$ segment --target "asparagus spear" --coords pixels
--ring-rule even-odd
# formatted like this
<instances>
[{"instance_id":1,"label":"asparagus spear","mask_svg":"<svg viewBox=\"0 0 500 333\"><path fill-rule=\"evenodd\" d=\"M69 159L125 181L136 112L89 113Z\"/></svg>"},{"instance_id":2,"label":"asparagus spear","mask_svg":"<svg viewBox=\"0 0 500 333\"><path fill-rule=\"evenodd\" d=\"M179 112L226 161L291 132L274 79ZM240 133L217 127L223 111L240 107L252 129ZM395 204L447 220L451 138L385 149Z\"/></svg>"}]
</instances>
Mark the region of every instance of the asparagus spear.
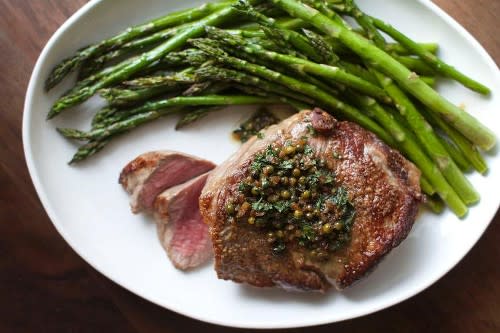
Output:
<instances>
[{"instance_id":1,"label":"asparagus spear","mask_svg":"<svg viewBox=\"0 0 500 333\"><path fill-rule=\"evenodd\" d=\"M396 106L402 116L406 118L407 123L416 135L436 165L456 191L462 200L467 204L473 204L479 200L479 195L454 162L435 134L432 128L415 107L409 98L389 79L381 73L374 71L375 75L388 94L392 97L396 104Z\"/></svg>"},{"instance_id":2,"label":"asparagus spear","mask_svg":"<svg viewBox=\"0 0 500 333\"><path fill-rule=\"evenodd\" d=\"M102 112L98 112L94 118L97 117L100 119L93 121L93 125L92 129L104 128L109 126L117 122L122 121L126 119L132 114L133 114L140 109L139 105L133 109L126 110L114 108L108 111L103 111L103 116L98 114ZM227 88L227 84L220 82L210 82L206 82L193 84L178 97L189 97L203 94L210 95L218 94ZM111 108L107 107L103 109L109 109ZM172 103L176 103L173 100Z\"/></svg>"},{"instance_id":3,"label":"asparagus spear","mask_svg":"<svg viewBox=\"0 0 500 333\"><path fill-rule=\"evenodd\" d=\"M330 65L337 64L340 59L333 49L333 48L323 37L316 33L305 28L301 30L308 39L312 45L316 48L318 53L323 56L323 63Z\"/></svg>"},{"instance_id":4,"label":"asparagus spear","mask_svg":"<svg viewBox=\"0 0 500 333\"><path fill-rule=\"evenodd\" d=\"M386 33L405 47L420 57L425 62L436 71L459 82L466 87L481 94L487 95L491 92L489 88L460 72L450 65L446 63L433 54L427 51L421 47L415 42L405 35L390 25L377 18L371 17L372 21L376 27Z\"/></svg>"},{"instance_id":5,"label":"asparagus spear","mask_svg":"<svg viewBox=\"0 0 500 333\"><path fill-rule=\"evenodd\" d=\"M330 36L338 39L372 66L398 82L404 89L433 111L438 113L470 140L487 151L496 145L496 135L476 119L459 108L441 96L413 73L382 50L381 50L364 38L347 28L342 24L325 16L317 10L295 0L270 0L275 4L293 16L307 21L321 31Z\"/></svg>"},{"instance_id":6,"label":"asparagus spear","mask_svg":"<svg viewBox=\"0 0 500 333\"><path fill-rule=\"evenodd\" d=\"M176 91L186 85L183 83L181 84L169 86L167 85L138 89L109 88L100 90L99 95L107 100L109 106L116 107L122 107L132 105L166 93Z\"/></svg>"},{"instance_id":7,"label":"asparagus spear","mask_svg":"<svg viewBox=\"0 0 500 333\"><path fill-rule=\"evenodd\" d=\"M45 89L49 90L59 83L63 78L81 65L86 60L97 56L110 49L118 47L135 38L170 26L177 25L192 21L205 16L213 12L226 8L231 2L222 2L218 3L209 3L198 7L171 13L146 23L129 28L115 36L84 48L80 50L72 57L64 60L53 69L45 83Z\"/></svg>"},{"instance_id":8,"label":"asparagus spear","mask_svg":"<svg viewBox=\"0 0 500 333\"><path fill-rule=\"evenodd\" d=\"M186 28L190 26L190 23L186 23L177 26L168 28L143 37L134 39L124 44L117 49L115 49L96 58L89 59L82 68L80 72L80 77L84 78L95 72L104 66L105 64L137 51L142 51L157 45L161 42L176 35ZM305 24L302 20L293 18L286 18L281 20L277 20L277 25L285 29L295 29L299 27L305 26ZM250 33L253 31L239 30ZM232 3L226 0L227 5ZM258 10L262 10L262 8L258 8ZM259 35L263 35L263 33L259 33Z\"/></svg>"},{"instance_id":9,"label":"asparagus spear","mask_svg":"<svg viewBox=\"0 0 500 333\"><path fill-rule=\"evenodd\" d=\"M272 93L283 96L294 98L310 105L314 105L314 100L308 97L288 89L282 86L274 84L268 81L252 75L243 72L215 66L208 66L198 69L196 72L196 76L204 80L209 80L229 82L236 82L245 85L251 85Z\"/></svg>"},{"instance_id":10,"label":"asparagus spear","mask_svg":"<svg viewBox=\"0 0 500 333\"><path fill-rule=\"evenodd\" d=\"M433 187L426 178L422 177L420 179L420 184L422 192L426 194L427 195L433 195L436 193L434 188Z\"/></svg>"},{"instance_id":11,"label":"asparagus spear","mask_svg":"<svg viewBox=\"0 0 500 333\"><path fill-rule=\"evenodd\" d=\"M398 43L386 43L386 47L385 48L388 53L404 56L414 55L412 51L406 48L400 44ZM433 54L436 54L438 50L439 46L437 43L418 43L419 46L425 50Z\"/></svg>"},{"instance_id":12,"label":"asparagus spear","mask_svg":"<svg viewBox=\"0 0 500 333\"><path fill-rule=\"evenodd\" d=\"M194 83L194 77L189 75L193 70L192 66L185 69L175 74L158 77L140 78L130 81L124 82L124 84L134 87L136 89L111 88L103 89L99 91L100 96L107 100L109 106L121 107L133 104L168 92L172 92L183 88L188 84ZM155 84L151 86L153 80ZM99 113L95 116L100 117Z\"/></svg>"},{"instance_id":13,"label":"asparagus spear","mask_svg":"<svg viewBox=\"0 0 500 333\"><path fill-rule=\"evenodd\" d=\"M210 105L233 105L256 104L277 104L281 101L273 98L265 98L242 95L208 95L206 96L184 97L176 97L164 100L145 103L144 105L134 109L121 112L127 114L127 119L120 122L114 123L108 127L103 129L97 129L89 132L85 132L68 128L58 128L57 131L67 138L81 140L100 140L114 134L129 130L145 122L153 120L163 115L172 113L173 107L181 106Z\"/></svg>"},{"instance_id":14,"label":"asparagus spear","mask_svg":"<svg viewBox=\"0 0 500 333\"><path fill-rule=\"evenodd\" d=\"M240 0L232 6L241 13L261 24L267 36L284 48L289 48L287 44L288 43L292 44L297 49L301 51L307 57L317 62L321 62L322 58L304 36L292 30L281 29L274 19L270 18L259 12L255 8L251 6L250 2L246 0Z\"/></svg>"},{"instance_id":15,"label":"asparagus spear","mask_svg":"<svg viewBox=\"0 0 500 333\"><path fill-rule=\"evenodd\" d=\"M183 128L193 123L198 120L202 119L210 113L218 111L222 109L222 107L216 107L218 106L215 107L197 108L189 111L185 114L182 117L176 124L175 129L178 130Z\"/></svg>"},{"instance_id":16,"label":"asparagus spear","mask_svg":"<svg viewBox=\"0 0 500 333\"><path fill-rule=\"evenodd\" d=\"M422 109L423 113L432 125L440 129L447 134L450 139L454 142L461 151L464 157L468 160L475 170L482 174L484 174L488 171L488 167L483 157L476 147L460 133L450 126L444 121L431 112L429 112L423 108Z\"/></svg>"},{"instance_id":17,"label":"asparagus spear","mask_svg":"<svg viewBox=\"0 0 500 333\"><path fill-rule=\"evenodd\" d=\"M109 137L101 140L96 140L90 141L87 143L79 147L77 151L69 162L68 164L72 164L83 160L95 154L103 149L105 145L106 145L110 142L111 138L110 139Z\"/></svg>"},{"instance_id":18,"label":"asparagus spear","mask_svg":"<svg viewBox=\"0 0 500 333\"><path fill-rule=\"evenodd\" d=\"M345 71L338 67L319 64L306 60L283 54L278 53L264 49L258 45L249 43L245 40L224 32L223 30L212 27L207 27L206 29L209 37L222 42L231 47L267 60L274 61L291 68L311 74L321 76L357 90L386 103L391 103L390 99L384 91L378 87Z\"/></svg>"},{"instance_id":19,"label":"asparagus spear","mask_svg":"<svg viewBox=\"0 0 500 333\"><path fill-rule=\"evenodd\" d=\"M117 67L117 69L88 87L83 88L59 99L53 106L48 115L48 119L51 119L67 108L74 106L83 102L95 94L100 89L105 88L113 84L124 80L160 59L170 52L183 46L188 39L199 36L204 33L204 27L210 25L218 25L233 17L236 14L232 7L223 6L223 7L204 18L194 23L188 28L184 29L182 32L166 41L153 49L132 60L125 61Z\"/></svg>"},{"instance_id":20,"label":"asparagus spear","mask_svg":"<svg viewBox=\"0 0 500 333\"><path fill-rule=\"evenodd\" d=\"M238 70L244 71L268 80L284 85L290 89L314 98L319 102L339 112L344 117L354 121L377 135L383 140L390 143L393 142L392 138L376 123L368 117L363 114L358 110L347 104L342 102L333 96L311 84L297 80L289 76L274 71L262 66L250 63L244 60L232 57L219 48L217 48L217 44L213 40L205 39L194 39L191 43L212 57L217 61L228 65Z\"/></svg>"},{"instance_id":21,"label":"asparagus spear","mask_svg":"<svg viewBox=\"0 0 500 333\"><path fill-rule=\"evenodd\" d=\"M307 104L298 101L308 98L304 96L298 96L296 93L292 98L287 96L287 94L280 90L275 91L278 95L268 92L273 90L276 87L270 88L269 83L257 77L251 76L245 73L233 71L223 68L217 68L225 71L224 75L218 72L213 74L217 75L223 82L228 80L236 82L242 82L231 86L249 95L280 99L279 100L294 107L298 110L302 110L310 108L314 103ZM185 114L178 122L175 129L179 129L188 125L206 116L210 113L220 110L220 107L207 107L209 108L194 109ZM229 79L228 74L232 77L238 77L235 79ZM258 84L259 88L252 84Z\"/></svg>"},{"instance_id":22,"label":"asparagus spear","mask_svg":"<svg viewBox=\"0 0 500 333\"><path fill-rule=\"evenodd\" d=\"M466 158L457 146L453 143L446 137L438 132L438 138L440 141L443 147L445 148L449 155L462 172L466 172L471 170L471 164Z\"/></svg>"},{"instance_id":23,"label":"asparagus spear","mask_svg":"<svg viewBox=\"0 0 500 333\"><path fill-rule=\"evenodd\" d=\"M455 163L460 169L463 172L469 171L471 167L471 164L462 152L458 149L454 143L450 142L450 140L441 133L437 131L435 133L437 137L441 143ZM391 114L402 124L407 124L406 119L396 110L392 110ZM413 140L418 141L417 136L410 131L410 133L415 139ZM434 130L438 129L432 122L428 122L432 124ZM421 114L426 117L425 113L420 109ZM405 127L409 128L408 126Z\"/></svg>"},{"instance_id":24,"label":"asparagus spear","mask_svg":"<svg viewBox=\"0 0 500 333\"><path fill-rule=\"evenodd\" d=\"M444 209L444 205L442 200L438 197L434 196L431 196L427 195L424 201L424 203L427 207L431 209L431 211L437 214L438 214L442 213Z\"/></svg>"},{"instance_id":25,"label":"asparagus spear","mask_svg":"<svg viewBox=\"0 0 500 333\"><path fill-rule=\"evenodd\" d=\"M439 74L431 67L421 60L417 58L414 58L406 56L393 55L393 58L400 62L400 63L404 65L409 69L419 74L420 75L434 75Z\"/></svg>"},{"instance_id":26,"label":"asparagus spear","mask_svg":"<svg viewBox=\"0 0 500 333\"><path fill-rule=\"evenodd\" d=\"M98 57L87 60L80 70L79 78L85 78L101 69L108 63L120 59L125 56L127 56L135 52L141 51L155 46L159 43L174 36L179 33L184 29L190 25L188 24L184 24L179 26L163 30L142 38L135 39L123 45L119 48L108 52Z\"/></svg>"},{"instance_id":27,"label":"asparagus spear","mask_svg":"<svg viewBox=\"0 0 500 333\"><path fill-rule=\"evenodd\" d=\"M352 0L343 0L346 7L346 10L356 21L365 31L367 33L367 37L374 42L376 46L386 51L388 51L386 47L386 43L385 39L375 27L373 24L372 19L362 11L359 8L356 3Z\"/></svg>"},{"instance_id":28,"label":"asparagus spear","mask_svg":"<svg viewBox=\"0 0 500 333\"><path fill-rule=\"evenodd\" d=\"M194 83L194 78L192 75L180 74L176 74L172 75L159 75L142 77L131 80L125 81L121 84L130 87L134 89L141 88L146 88L162 86L175 86L179 84L190 84Z\"/></svg>"}]
</instances>

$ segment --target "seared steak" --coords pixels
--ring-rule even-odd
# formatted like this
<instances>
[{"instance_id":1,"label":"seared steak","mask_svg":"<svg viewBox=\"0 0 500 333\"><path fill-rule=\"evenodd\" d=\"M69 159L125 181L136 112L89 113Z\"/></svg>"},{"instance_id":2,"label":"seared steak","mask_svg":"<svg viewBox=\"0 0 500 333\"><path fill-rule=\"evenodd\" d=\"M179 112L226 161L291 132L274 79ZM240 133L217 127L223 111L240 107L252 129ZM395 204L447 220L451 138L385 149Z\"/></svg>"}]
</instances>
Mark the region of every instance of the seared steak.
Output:
<instances>
[{"instance_id":1,"label":"seared steak","mask_svg":"<svg viewBox=\"0 0 500 333\"><path fill-rule=\"evenodd\" d=\"M131 196L131 200L130 204L133 213L137 213L143 210L150 211L157 196L164 190L189 180L214 168L215 166L212 162L186 154L172 151L155 151L142 154L126 165L123 169L119 178L119 182Z\"/></svg>"},{"instance_id":2,"label":"seared steak","mask_svg":"<svg viewBox=\"0 0 500 333\"><path fill-rule=\"evenodd\" d=\"M332 284L339 290L349 286L370 271L386 254L406 237L414 223L421 198L419 183L420 171L396 151L391 149L371 133L350 122L338 122L326 112L316 109L303 111L264 131L263 138L253 138L244 144L238 152L211 172L200 198L201 213L209 228L215 255L215 269L219 278L263 287L278 286L289 289L326 291Z\"/></svg>"},{"instance_id":3,"label":"seared steak","mask_svg":"<svg viewBox=\"0 0 500 333\"><path fill-rule=\"evenodd\" d=\"M207 226L200 215L198 203L199 197L208 177L208 173L205 173L187 182L169 189L160 194L155 200L153 212L157 225L158 237L168 256L176 268L184 270L196 267L204 263L212 256L213 252Z\"/></svg>"}]
</instances>

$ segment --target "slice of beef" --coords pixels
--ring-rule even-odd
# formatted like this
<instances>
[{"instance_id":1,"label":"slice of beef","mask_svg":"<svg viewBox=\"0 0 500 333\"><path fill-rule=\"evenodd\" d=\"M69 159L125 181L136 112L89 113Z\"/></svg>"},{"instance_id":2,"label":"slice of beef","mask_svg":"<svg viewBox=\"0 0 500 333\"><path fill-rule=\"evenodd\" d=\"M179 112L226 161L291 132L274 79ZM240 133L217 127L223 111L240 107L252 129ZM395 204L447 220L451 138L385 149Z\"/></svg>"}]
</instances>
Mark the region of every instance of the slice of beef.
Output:
<instances>
[{"instance_id":1,"label":"slice of beef","mask_svg":"<svg viewBox=\"0 0 500 333\"><path fill-rule=\"evenodd\" d=\"M239 151L212 171L200 198L201 213L209 228L215 254L215 269L219 278L263 287L278 286L288 289L325 291L333 285L339 290L347 287L370 271L390 250L398 245L408 234L415 220L421 198L419 183L420 171L399 153L386 145L373 134L350 122L338 122L326 112L316 109L303 111L264 131L263 138L253 138L243 145ZM287 246L283 253L276 255L269 243L266 234L249 223L234 223L227 212L227 206L240 193L238 187L251 172L252 162L271 145L283 144L288 140L305 138L316 157L324 161L326 167L336 175L335 183L344 188L355 210L349 241L344 246L330 254L327 260L313 260L301 246Z\"/></svg>"},{"instance_id":2,"label":"slice of beef","mask_svg":"<svg viewBox=\"0 0 500 333\"><path fill-rule=\"evenodd\" d=\"M125 166L122 171L119 178L119 182L131 196L130 204L133 213L137 213L144 210L149 211L152 209L155 198L163 191L171 187L182 183L208 171L213 169L215 166L212 162L190 155L173 151L154 151L140 155Z\"/></svg>"},{"instance_id":3,"label":"slice of beef","mask_svg":"<svg viewBox=\"0 0 500 333\"><path fill-rule=\"evenodd\" d=\"M199 210L198 202L202 189L206 182L209 173L205 173L185 183L173 187L161 193L155 200L153 213L157 226L158 236L162 245L170 259L176 268L183 270L200 266L213 256L213 252L210 237L208 233L208 226L204 222Z\"/></svg>"}]
</instances>

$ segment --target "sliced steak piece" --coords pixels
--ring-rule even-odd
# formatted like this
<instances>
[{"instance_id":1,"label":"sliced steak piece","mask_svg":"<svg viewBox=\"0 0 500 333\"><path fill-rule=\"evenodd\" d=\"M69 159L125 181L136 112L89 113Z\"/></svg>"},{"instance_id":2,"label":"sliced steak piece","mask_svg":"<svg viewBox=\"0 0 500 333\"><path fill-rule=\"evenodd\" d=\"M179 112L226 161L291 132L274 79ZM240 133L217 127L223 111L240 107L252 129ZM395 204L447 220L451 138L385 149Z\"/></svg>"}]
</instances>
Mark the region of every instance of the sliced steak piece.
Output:
<instances>
[{"instance_id":1,"label":"sliced steak piece","mask_svg":"<svg viewBox=\"0 0 500 333\"><path fill-rule=\"evenodd\" d=\"M171 187L182 183L190 179L206 172L216 167L212 162L190 155L173 151L154 151L140 155L124 167L119 178L119 182L131 196L130 204L133 213L137 213L143 210L149 211L152 209L155 198L163 191Z\"/></svg>"},{"instance_id":2,"label":"sliced steak piece","mask_svg":"<svg viewBox=\"0 0 500 333\"><path fill-rule=\"evenodd\" d=\"M197 267L205 262L212 257L213 253L210 237L208 233L208 226L204 222L199 210L198 202L200 194L207 180L208 172L189 181L166 190L157 197L154 203L154 217L156 221L158 234L161 243L175 267L182 270Z\"/></svg>"},{"instance_id":3,"label":"sliced steak piece","mask_svg":"<svg viewBox=\"0 0 500 333\"><path fill-rule=\"evenodd\" d=\"M414 222L422 198L419 185L420 171L396 151L391 149L371 133L350 122L338 122L326 112L316 109L303 111L264 131L261 139L253 138L243 145L239 151L212 171L200 198L201 213L210 230L215 256L215 269L219 278L263 287L278 286L288 289L325 291L333 285L339 290L349 286L373 269L380 260L406 237ZM293 159L287 155L297 141L299 153L294 152ZM307 185L315 189L305 195ZM289 186L289 191L283 190L283 186Z\"/></svg>"}]
</instances>

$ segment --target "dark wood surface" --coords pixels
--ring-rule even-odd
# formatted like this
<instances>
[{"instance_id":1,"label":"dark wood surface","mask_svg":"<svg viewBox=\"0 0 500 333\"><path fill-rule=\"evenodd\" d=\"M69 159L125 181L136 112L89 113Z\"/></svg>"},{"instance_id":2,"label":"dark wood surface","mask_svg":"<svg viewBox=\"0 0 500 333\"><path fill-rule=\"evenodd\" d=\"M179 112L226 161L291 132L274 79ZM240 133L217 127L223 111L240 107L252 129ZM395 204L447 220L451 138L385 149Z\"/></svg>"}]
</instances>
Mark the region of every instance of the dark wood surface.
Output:
<instances>
[{"instance_id":1,"label":"dark wood surface","mask_svg":"<svg viewBox=\"0 0 500 333\"><path fill-rule=\"evenodd\" d=\"M86 0L0 0L0 181L0 332L182 332L187 331L216 332L232 332L236 330L206 324L187 318L153 305L123 289L95 271L68 246L52 226L37 197L28 174L23 154L21 138L21 124L25 91L34 64L43 46L54 31L73 13L84 4ZM398 305L368 316L344 322L307 329L308 332L390 332L394 331L421 332L425 330L453 332L500 332L500 213L479 242L460 264L438 282L420 294ZM500 32L497 27L500 14L500 0L436 0L435 2L465 26L486 48L498 64L500 60ZM289 330L298 332L306 329Z\"/></svg>"}]
</instances>

